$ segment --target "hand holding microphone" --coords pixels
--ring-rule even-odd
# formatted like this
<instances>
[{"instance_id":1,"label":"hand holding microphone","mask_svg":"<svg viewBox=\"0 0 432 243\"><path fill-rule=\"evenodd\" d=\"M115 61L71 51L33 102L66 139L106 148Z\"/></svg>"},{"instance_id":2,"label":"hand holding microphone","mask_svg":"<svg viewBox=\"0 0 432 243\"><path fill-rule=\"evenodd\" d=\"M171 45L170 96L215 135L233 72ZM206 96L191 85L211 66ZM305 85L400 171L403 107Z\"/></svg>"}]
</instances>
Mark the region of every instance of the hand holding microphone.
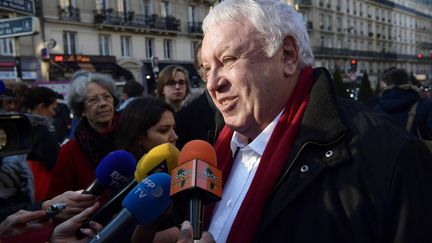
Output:
<instances>
[{"instance_id":1,"label":"hand holding microphone","mask_svg":"<svg viewBox=\"0 0 432 243\"><path fill-rule=\"evenodd\" d=\"M158 218L162 214L163 214L170 204L169 192L170 188L170 175L163 173L155 173L144 179L131 191L129 193L122 202L123 208L117 216L107 225L103 228L101 232L94 237L90 242L94 243L97 242L110 242L114 241L116 236L123 232L132 225L136 223L143 225L147 224Z\"/></svg>"},{"instance_id":2,"label":"hand holding microphone","mask_svg":"<svg viewBox=\"0 0 432 243\"><path fill-rule=\"evenodd\" d=\"M200 239L202 231L203 211L203 205L207 205L220 200L222 195L222 172L217 168L216 155L215 151L209 143L202 140L193 140L185 144L179 155L179 166L172 171L171 192L171 197L189 201L188 202L189 219L191 222L194 234L194 239Z\"/></svg>"},{"instance_id":3,"label":"hand holding microphone","mask_svg":"<svg viewBox=\"0 0 432 243\"><path fill-rule=\"evenodd\" d=\"M84 223L83 227L88 229L90 221L98 222L104 225L108 223L114 215L122 209L122 201L126 196L138 183L151 174L158 172L163 172L169 174L177 165L178 158L180 151L173 145L169 143L165 143L155 147L152 149L140 159L136 167L135 174L135 179L128 184L95 213ZM77 231L77 238L80 238L84 236L80 231Z\"/></svg>"}]
</instances>

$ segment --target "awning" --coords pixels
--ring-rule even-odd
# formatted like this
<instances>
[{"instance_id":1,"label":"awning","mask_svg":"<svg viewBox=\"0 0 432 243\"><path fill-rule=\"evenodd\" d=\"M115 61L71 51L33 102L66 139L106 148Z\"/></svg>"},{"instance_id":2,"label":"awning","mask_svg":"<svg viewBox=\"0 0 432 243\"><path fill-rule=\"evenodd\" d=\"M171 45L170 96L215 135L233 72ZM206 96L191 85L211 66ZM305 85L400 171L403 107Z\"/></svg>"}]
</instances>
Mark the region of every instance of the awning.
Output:
<instances>
[{"instance_id":1,"label":"awning","mask_svg":"<svg viewBox=\"0 0 432 243\"><path fill-rule=\"evenodd\" d=\"M93 72L96 71L95 67L90 63L78 63L78 65L80 68L81 69L82 69Z\"/></svg>"},{"instance_id":2,"label":"awning","mask_svg":"<svg viewBox=\"0 0 432 243\"><path fill-rule=\"evenodd\" d=\"M111 75L114 78L118 80L124 79L125 80L133 80L134 78L133 74L128 70L115 63L92 63L92 64L96 70L98 72Z\"/></svg>"}]
</instances>

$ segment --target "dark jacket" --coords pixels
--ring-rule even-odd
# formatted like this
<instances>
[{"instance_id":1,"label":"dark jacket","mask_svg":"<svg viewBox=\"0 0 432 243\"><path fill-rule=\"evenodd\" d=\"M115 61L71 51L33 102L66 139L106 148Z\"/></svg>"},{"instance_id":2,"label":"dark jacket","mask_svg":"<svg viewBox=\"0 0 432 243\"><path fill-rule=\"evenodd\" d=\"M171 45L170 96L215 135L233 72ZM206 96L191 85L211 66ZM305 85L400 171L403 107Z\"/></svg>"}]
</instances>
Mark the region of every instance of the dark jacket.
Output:
<instances>
[{"instance_id":1,"label":"dark jacket","mask_svg":"<svg viewBox=\"0 0 432 243\"><path fill-rule=\"evenodd\" d=\"M301 128L288 161L265 207L259 229L255 237L255 242L343 242L376 243L395 242L431 242L430 229L432 222L432 155L420 140L387 120L348 100L337 100L329 73L324 68L314 69L315 84L312 89L309 102L303 118Z\"/></svg>"},{"instance_id":2,"label":"dark jacket","mask_svg":"<svg viewBox=\"0 0 432 243\"><path fill-rule=\"evenodd\" d=\"M419 127L419 132L422 138L427 139L432 139L432 102L422 99L417 91L410 89L403 89L397 87L384 91L379 98L378 103L374 108L377 111L386 113L392 117L399 126L406 128L408 118L408 114L412 106L417 102L416 112L410 132L418 136L417 127Z\"/></svg>"},{"instance_id":3,"label":"dark jacket","mask_svg":"<svg viewBox=\"0 0 432 243\"><path fill-rule=\"evenodd\" d=\"M223 117L212 101L207 90L188 105L183 108L175 114L176 126L176 132L178 136L178 140L176 146L180 149L188 142L195 139L199 139L204 140L212 144L216 141L217 137L224 125Z\"/></svg>"},{"instance_id":4,"label":"dark jacket","mask_svg":"<svg viewBox=\"0 0 432 243\"><path fill-rule=\"evenodd\" d=\"M55 133L55 129L48 118L44 116L32 114L26 114L30 121L32 126L32 149L29 153L27 157L28 160L35 161L42 163L48 170L52 170L56 161L59 148L56 138Z\"/></svg>"}]
</instances>

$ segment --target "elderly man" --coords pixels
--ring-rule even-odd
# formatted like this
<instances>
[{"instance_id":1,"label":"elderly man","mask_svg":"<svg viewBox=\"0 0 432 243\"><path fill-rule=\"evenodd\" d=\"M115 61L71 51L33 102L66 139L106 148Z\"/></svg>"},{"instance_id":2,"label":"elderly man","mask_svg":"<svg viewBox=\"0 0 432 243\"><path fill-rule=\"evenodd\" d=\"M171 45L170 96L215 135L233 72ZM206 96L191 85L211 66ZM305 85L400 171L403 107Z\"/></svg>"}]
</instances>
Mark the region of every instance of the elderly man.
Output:
<instances>
[{"instance_id":1,"label":"elderly man","mask_svg":"<svg viewBox=\"0 0 432 243\"><path fill-rule=\"evenodd\" d=\"M204 36L202 52L203 65L207 78L207 88L214 102L223 115L226 125L222 131L215 146L219 166L223 172L224 186L222 200L213 208L206 211L209 223L209 231L217 242L430 242L429 228L432 223L432 156L422 142L399 127L349 101L336 98L330 74L323 68L312 68L314 61L306 29L300 15L281 0L226 0L213 8L203 22Z\"/></svg>"}]
</instances>

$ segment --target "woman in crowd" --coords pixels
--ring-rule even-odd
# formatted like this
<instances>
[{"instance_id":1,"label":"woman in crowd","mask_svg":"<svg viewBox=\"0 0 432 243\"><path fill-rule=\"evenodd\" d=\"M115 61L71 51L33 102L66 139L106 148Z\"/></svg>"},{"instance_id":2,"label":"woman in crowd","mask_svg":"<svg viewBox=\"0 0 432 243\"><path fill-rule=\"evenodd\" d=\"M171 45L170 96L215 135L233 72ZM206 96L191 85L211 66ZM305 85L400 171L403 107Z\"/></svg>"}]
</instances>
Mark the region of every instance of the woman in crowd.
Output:
<instances>
[{"instance_id":1,"label":"woman in crowd","mask_svg":"<svg viewBox=\"0 0 432 243\"><path fill-rule=\"evenodd\" d=\"M77 190L85 188L92 183L95 178L95 170L99 162L110 152L115 150L114 139L114 130L117 125L118 116L115 113L115 107L118 103L118 98L115 92L115 82L111 77L98 73L83 71L78 71L72 78L71 87L69 95L69 103L74 116L80 119L79 123L75 131L74 138L61 147L55 167L53 172L53 176L48 193L49 197L58 195L67 190Z\"/></svg>"},{"instance_id":2,"label":"woman in crowd","mask_svg":"<svg viewBox=\"0 0 432 243\"><path fill-rule=\"evenodd\" d=\"M59 148L55 134L55 129L52 123L52 119L56 112L58 94L50 88L44 87L35 87L29 89L24 97L23 108L32 125L32 150L28 153L27 160L34 176L35 194L35 200L44 200L47 192L51 177L52 171L56 161Z\"/></svg>"},{"instance_id":3,"label":"woman in crowd","mask_svg":"<svg viewBox=\"0 0 432 243\"><path fill-rule=\"evenodd\" d=\"M188 73L183 67L175 65L169 65L162 69L158 76L157 85L157 95L170 105L171 105L176 112L181 108L190 92Z\"/></svg>"},{"instance_id":4,"label":"woman in crowd","mask_svg":"<svg viewBox=\"0 0 432 243\"><path fill-rule=\"evenodd\" d=\"M160 100L150 97L141 97L133 100L128 105L122 112L119 120L119 124L116 133L116 141L118 149L122 149L130 152L139 161L143 155L153 148L164 143L172 143L174 146L178 138L174 130L175 126L175 121L173 115L174 111L172 107Z\"/></svg>"},{"instance_id":5,"label":"woman in crowd","mask_svg":"<svg viewBox=\"0 0 432 243\"><path fill-rule=\"evenodd\" d=\"M170 143L175 145L178 138L175 131L174 109L166 103L158 99L150 97L140 97L131 101L122 112L119 120L119 124L116 131L116 142L119 149L123 149L130 152L138 161L142 158L144 154L148 152L156 146L166 143ZM159 225L159 230L165 230L163 235L167 235L176 237L178 233L178 229L172 226L177 224L172 217ZM142 239L142 235L146 235L147 231L138 227L136 231L137 238ZM131 232L129 232L124 237L129 239Z\"/></svg>"}]
</instances>

